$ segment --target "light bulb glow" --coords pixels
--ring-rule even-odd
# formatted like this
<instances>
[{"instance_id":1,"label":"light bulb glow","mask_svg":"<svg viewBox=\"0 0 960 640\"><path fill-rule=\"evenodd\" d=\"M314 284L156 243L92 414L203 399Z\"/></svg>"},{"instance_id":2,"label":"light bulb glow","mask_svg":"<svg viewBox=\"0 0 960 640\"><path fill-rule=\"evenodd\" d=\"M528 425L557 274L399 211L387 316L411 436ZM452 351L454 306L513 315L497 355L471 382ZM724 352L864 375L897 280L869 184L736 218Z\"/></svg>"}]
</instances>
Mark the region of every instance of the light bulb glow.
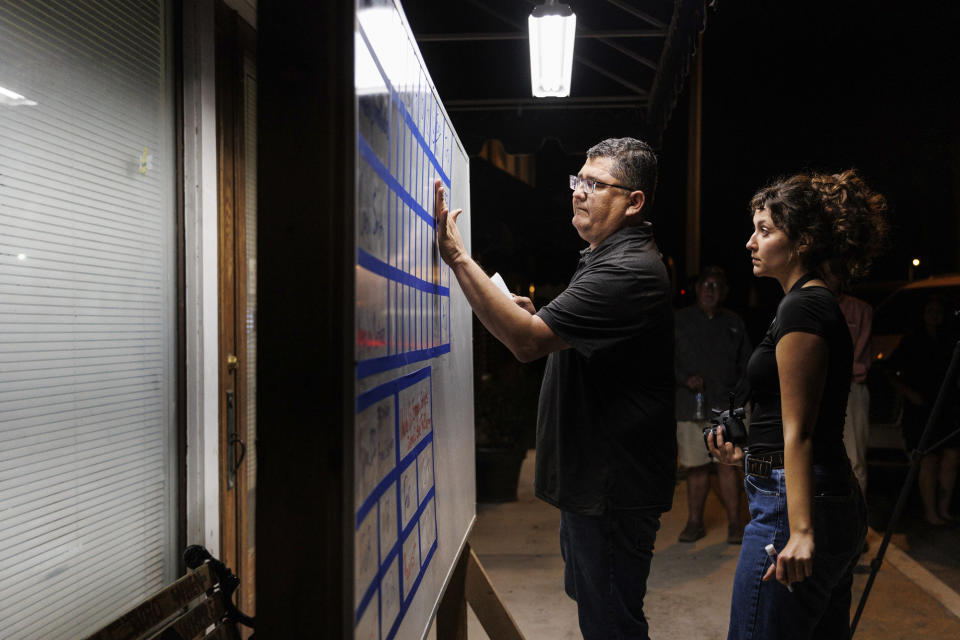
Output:
<instances>
[{"instance_id":1,"label":"light bulb glow","mask_svg":"<svg viewBox=\"0 0 960 640\"><path fill-rule=\"evenodd\" d=\"M23 100L26 98L20 94L5 88L6 87L0 87L0 95L9 98L13 100Z\"/></svg>"},{"instance_id":2,"label":"light bulb glow","mask_svg":"<svg viewBox=\"0 0 960 640\"><path fill-rule=\"evenodd\" d=\"M358 96L363 96L388 93L387 78L396 92L408 92L428 85L428 80L422 75L413 47L400 16L392 6L378 6L357 10L357 20L372 48L373 56L358 31L355 36L355 89Z\"/></svg>"},{"instance_id":3,"label":"light bulb glow","mask_svg":"<svg viewBox=\"0 0 960 640\"><path fill-rule=\"evenodd\" d=\"M528 19L532 92L534 97L564 97L570 95L573 53L576 25L576 14L568 15L546 15L538 17L530 15Z\"/></svg>"},{"instance_id":4,"label":"light bulb glow","mask_svg":"<svg viewBox=\"0 0 960 640\"><path fill-rule=\"evenodd\" d=\"M912 261L912 265L915 267L919 266L920 265L920 261L918 258L914 258Z\"/></svg>"}]
</instances>

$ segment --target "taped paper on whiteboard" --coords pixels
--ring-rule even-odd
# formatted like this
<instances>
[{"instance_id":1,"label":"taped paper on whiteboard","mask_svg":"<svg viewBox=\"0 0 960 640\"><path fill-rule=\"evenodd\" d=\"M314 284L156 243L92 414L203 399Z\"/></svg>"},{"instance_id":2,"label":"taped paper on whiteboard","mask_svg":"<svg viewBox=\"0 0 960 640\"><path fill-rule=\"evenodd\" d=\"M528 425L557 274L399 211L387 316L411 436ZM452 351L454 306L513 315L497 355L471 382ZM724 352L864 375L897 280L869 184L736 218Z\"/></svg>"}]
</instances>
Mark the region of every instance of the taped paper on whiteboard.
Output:
<instances>
[{"instance_id":1,"label":"taped paper on whiteboard","mask_svg":"<svg viewBox=\"0 0 960 640\"><path fill-rule=\"evenodd\" d=\"M513 294L509 290L505 283L505 282L497 271L491 278L492 282L511 300L513 299Z\"/></svg>"},{"instance_id":2,"label":"taped paper on whiteboard","mask_svg":"<svg viewBox=\"0 0 960 640\"><path fill-rule=\"evenodd\" d=\"M377 575L379 565L377 543L377 524L376 509L372 509L367 515L365 519L357 529L355 537L355 602L359 602L365 592Z\"/></svg>"}]
</instances>

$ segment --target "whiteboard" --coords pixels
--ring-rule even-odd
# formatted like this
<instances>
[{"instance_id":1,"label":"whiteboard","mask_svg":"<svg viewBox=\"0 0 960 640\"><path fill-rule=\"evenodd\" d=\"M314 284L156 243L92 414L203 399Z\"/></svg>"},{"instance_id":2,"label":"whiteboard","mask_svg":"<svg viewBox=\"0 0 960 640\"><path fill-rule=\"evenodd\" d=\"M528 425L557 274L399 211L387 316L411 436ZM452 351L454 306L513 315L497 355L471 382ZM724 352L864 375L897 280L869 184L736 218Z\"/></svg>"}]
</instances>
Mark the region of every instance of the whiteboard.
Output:
<instances>
[{"instance_id":1,"label":"whiteboard","mask_svg":"<svg viewBox=\"0 0 960 640\"><path fill-rule=\"evenodd\" d=\"M399 2L392 0L358 0L355 39L355 87L357 108L355 349L356 401L354 456L354 638L366 640L422 638L428 630L443 591L475 518L474 443L471 310L450 271L437 254L433 224L433 183L440 177L448 191L452 209L463 208L459 227L469 251L469 160L433 85Z\"/></svg>"}]
</instances>

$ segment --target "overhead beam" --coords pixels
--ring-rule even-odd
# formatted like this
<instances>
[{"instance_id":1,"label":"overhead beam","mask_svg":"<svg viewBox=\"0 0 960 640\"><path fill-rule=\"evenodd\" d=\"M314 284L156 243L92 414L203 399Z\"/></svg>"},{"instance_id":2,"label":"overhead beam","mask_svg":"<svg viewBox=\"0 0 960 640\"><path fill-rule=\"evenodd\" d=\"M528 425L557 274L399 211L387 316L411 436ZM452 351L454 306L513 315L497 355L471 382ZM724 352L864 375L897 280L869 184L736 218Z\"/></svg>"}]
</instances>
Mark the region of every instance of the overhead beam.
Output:
<instances>
[{"instance_id":1,"label":"overhead beam","mask_svg":"<svg viewBox=\"0 0 960 640\"><path fill-rule=\"evenodd\" d=\"M527 40L529 36L528 32L477 32L455 33L421 34L416 36L417 42L446 42L481 41ZM629 38L665 38L665 31L653 30L606 30L604 31L579 31L575 34L577 39Z\"/></svg>"},{"instance_id":2,"label":"overhead beam","mask_svg":"<svg viewBox=\"0 0 960 640\"><path fill-rule=\"evenodd\" d=\"M643 20L658 29L663 30L667 29L667 24L653 16L635 7L624 0L607 0L608 3L634 16Z\"/></svg>"},{"instance_id":3,"label":"overhead beam","mask_svg":"<svg viewBox=\"0 0 960 640\"><path fill-rule=\"evenodd\" d=\"M624 55L655 71L658 69L658 64L650 59L627 48L605 37L600 37L596 39L602 43Z\"/></svg>"},{"instance_id":4,"label":"overhead beam","mask_svg":"<svg viewBox=\"0 0 960 640\"><path fill-rule=\"evenodd\" d=\"M584 57L575 55L574 60L583 65L589 68L595 72L608 78L631 90L639 95L646 96L648 92L636 84L610 71L605 67L599 65Z\"/></svg>"},{"instance_id":5,"label":"overhead beam","mask_svg":"<svg viewBox=\"0 0 960 640\"><path fill-rule=\"evenodd\" d=\"M643 108L646 104L646 100L637 96L597 96L593 97L582 97L547 99L523 98L508 98L448 100L443 103L448 112L459 111L498 111L520 109L550 110L555 109L632 109Z\"/></svg>"}]
</instances>

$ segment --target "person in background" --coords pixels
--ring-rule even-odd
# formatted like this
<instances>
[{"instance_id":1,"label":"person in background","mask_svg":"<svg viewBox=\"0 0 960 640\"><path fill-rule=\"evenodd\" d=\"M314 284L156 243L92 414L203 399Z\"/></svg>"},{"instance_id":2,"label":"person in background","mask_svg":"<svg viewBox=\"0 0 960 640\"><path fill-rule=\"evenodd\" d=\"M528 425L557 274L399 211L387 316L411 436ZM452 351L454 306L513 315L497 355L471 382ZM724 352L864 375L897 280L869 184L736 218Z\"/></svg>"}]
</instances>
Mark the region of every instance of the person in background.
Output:
<instances>
[{"instance_id":1,"label":"person in background","mask_svg":"<svg viewBox=\"0 0 960 640\"><path fill-rule=\"evenodd\" d=\"M749 203L755 229L747 244L755 276L775 278L786 293L766 334L752 354L747 368L752 412L747 451L712 433L707 440L713 455L730 464L745 464L745 487L752 517L745 530L733 586L728 639L848 639L852 577L866 534L866 506L843 446L843 428L853 366L853 343L834 293L826 286L825 273L844 283L864 273L883 246L886 230L886 198L868 188L854 170L836 174L798 174L761 189Z\"/></svg>"},{"instance_id":2,"label":"person in background","mask_svg":"<svg viewBox=\"0 0 960 640\"><path fill-rule=\"evenodd\" d=\"M707 535L703 517L706 499L710 489L710 456L704 445L702 431L710 422L713 409L726 410L729 406L729 394L734 392L736 406L742 406L746 398L746 367L752 348L742 319L735 313L720 306L728 292L727 278L723 268L709 265L701 271L695 286L696 304L675 312L675 371L677 386L677 419L678 463L686 469L688 516L686 525L677 539L681 542L693 542ZM718 494L725 508L728 524L727 543L738 544L742 541L743 527L739 512L742 489L739 471L731 465L716 465Z\"/></svg>"},{"instance_id":3,"label":"person in background","mask_svg":"<svg viewBox=\"0 0 960 640\"><path fill-rule=\"evenodd\" d=\"M671 507L676 475L676 435L673 375L673 318L667 273L647 218L657 182L657 159L649 145L633 138L608 139L592 147L578 175L571 177L573 226L587 244L568 287L537 312L529 298L504 295L465 250L455 221L460 211L450 213L443 201L441 181L435 181L435 217L440 255L450 267L474 313L491 334L505 344L521 362L548 356L539 399L536 444L535 494L560 509L560 543L564 564L565 592L577 602L581 633L588 640L645 639L649 631L642 607L661 513Z\"/></svg>"},{"instance_id":4,"label":"person in background","mask_svg":"<svg viewBox=\"0 0 960 640\"><path fill-rule=\"evenodd\" d=\"M867 481L866 453L869 431L869 412L870 396L866 380L870 368L872 355L870 348L870 340L873 312L872 307L866 302L845 293L840 293L838 302L849 329L854 350L852 380L847 405L847 411L843 433L843 442L862 493L866 497Z\"/></svg>"},{"instance_id":5,"label":"person in background","mask_svg":"<svg viewBox=\"0 0 960 640\"><path fill-rule=\"evenodd\" d=\"M944 379L952 353L954 342L945 330L945 313L943 301L934 296L926 300L922 310L922 328L904 337L888 361L888 370L896 371L891 381L906 399L901 424L907 452L910 454L918 448L932 408ZM926 522L934 527L957 523L949 511L957 478L960 458L960 437L955 436L924 456L921 461L917 479ZM946 406L940 424L934 426L932 435L924 446L934 445L956 427L957 390L953 389Z\"/></svg>"}]
</instances>

